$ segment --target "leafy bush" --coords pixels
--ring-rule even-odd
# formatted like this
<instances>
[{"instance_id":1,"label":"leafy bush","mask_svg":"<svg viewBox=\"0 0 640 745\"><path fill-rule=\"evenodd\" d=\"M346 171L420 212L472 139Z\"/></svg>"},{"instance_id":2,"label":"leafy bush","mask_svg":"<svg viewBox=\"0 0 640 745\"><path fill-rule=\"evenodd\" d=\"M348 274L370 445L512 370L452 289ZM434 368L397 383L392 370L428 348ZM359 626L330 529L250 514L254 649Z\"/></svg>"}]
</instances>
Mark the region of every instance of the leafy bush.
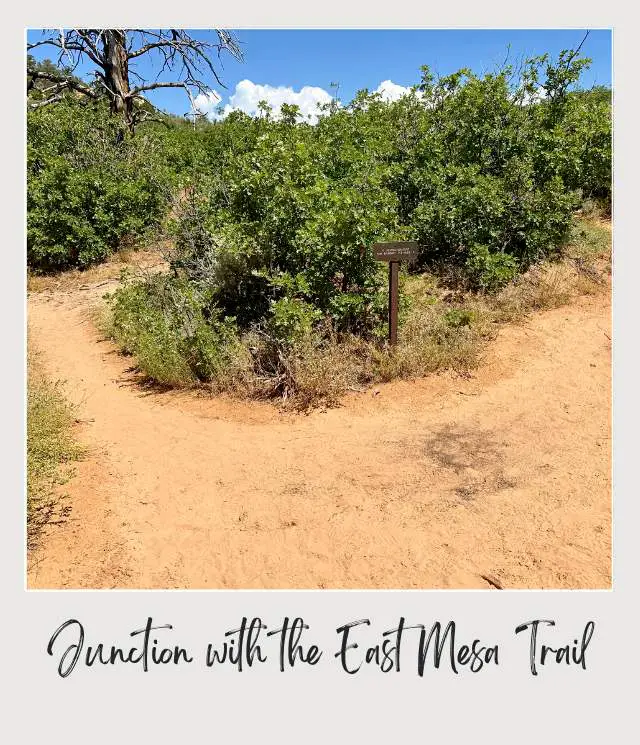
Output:
<instances>
[{"instance_id":1,"label":"leafy bush","mask_svg":"<svg viewBox=\"0 0 640 745\"><path fill-rule=\"evenodd\" d=\"M222 375L228 377L231 369L241 369L246 360L246 351L240 344L234 320L230 318L223 318L211 307L209 298L189 282L165 276L156 276L146 282L128 282L108 299L111 310L104 330L117 340L125 352L136 356L138 364L147 376L162 384L183 385L206 381L212 382Z\"/></svg>"},{"instance_id":2,"label":"leafy bush","mask_svg":"<svg viewBox=\"0 0 640 745\"><path fill-rule=\"evenodd\" d=\"M191 280L211 286L218 305L245 325L265 317L272 303L291 291L279 281L282 276L297 277L297 297L332 317L339 327L368 329L380 320L384 275L365 247L397 223L396 201L392 192L383 186L381 174L374 171L360 176L356 182L332 184L315 164L309 148L295 147L288 156L281 138L276 129L271 136L261 138L251 158L244 156L232 166L194 188L182 205L174 230L177 251L172 260L172 267L185 273Z\"/></svg>"},{"instance_id":3,"label":"leafy bush","mask_svg":"<svg viewBox=\"0 0 640 745\"><path fill-rule=\"evenodd\" d=\"M446 273L487 294L505 292L533 265L554 258L571 238L573 214L585 200L611 206L611 102L607 90L574 90L587 61L565 52L555 62L544 56L528 60L519 72L508 67L480 77L465 69L436 80L426 66L413 92L389 103L362 90L348 106L328 105L316 125L301 120L295 106L272 112L263 106L257 118L236 111L221 121L190 128L170 118L165 126L142 124L135 138L125 137L105 111L69 101L28 114L28 262L46 271L101 260L127 237L139 239L167 218L174 241L168 275L126 285L111 300L111 332L151 378L166 384L209 384L218 390L251 389L252 395L334 395L322 356L339 361L347 348L355 358L343 368L342 385L425 371L475 358L482 323L467 306L434 312L428 304L418 313L401 297L400 343L395 351L385 347L386 266L372 258L371 243L388 240L415 240L422 246L415 272L445 267ZM561 295L546 278L535 285L541 304Z\"/></svg>"},{"instance_id":4,"label":"leafy bush","mask_svg":"<svg viewBox=\"0 0 640 745\"><path fill-rule=\"evenodd\" d=\"M294 344L310 337L312 333L314 324L322 318L322 313L312 305L302 300L285 296L272 304L270 317L268 321L268 329L276 339L285 343Z\"/></svg>"},{"instance_id":5,"label":"leafy bush","mask_svg":"<svg viewBox=\"0 0 640 745\"><path fill-rule=\"evenodd\" d=\"M512 256L502 253L491 253L485 245L473 245L469 251L465 267L468 277L475 288L490 292L496 291L515 278L518 268L517 262Z\"/></svg>"},{"instance_id":6,"label":"leafy bush","mask_svg":"<svg viewBox=\"0 0 640 745\"><path fill-rule=\"evenodd\" d=\"M27 120L27 260L32 269L48 272L77 266L82 268L103 260L126 238L133 240L142 238L149 230L157 229L166 209L170 182L169 170L160 165L159 147L146 137L132 139L125 136L116 120L100 107L84 106L74 100L66 100L55 106L48 106L29 112Z\"/></svg>"}]
</instances>

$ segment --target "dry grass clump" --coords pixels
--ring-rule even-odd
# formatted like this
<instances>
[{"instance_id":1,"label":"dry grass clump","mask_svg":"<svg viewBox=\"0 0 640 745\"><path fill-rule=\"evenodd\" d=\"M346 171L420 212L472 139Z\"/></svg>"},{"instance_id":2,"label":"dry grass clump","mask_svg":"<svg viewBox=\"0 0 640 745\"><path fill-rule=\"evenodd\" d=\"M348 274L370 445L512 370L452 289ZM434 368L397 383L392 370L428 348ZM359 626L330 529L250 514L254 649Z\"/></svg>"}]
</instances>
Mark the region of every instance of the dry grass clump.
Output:
<instances>
[{"instance_id":1,"label":"dry grass clump","mask_svg":"<svg viewBox=\"0 0 640 745\"><path fill-rule=\"evenodd\" d=\"M580 220L574 229L570 240L556 261L545 261L532 267L507 286L490 301L496 320L502 322L517 321L530 312L544 310L562 306L579 296L595 294L607 286L607 281L611 271L611 239L610 224L599 220Z\"/></svg>"},{"instance_id":2,"label":"dry grass clump","mask_svg":"<svg viewBox=\"0 0 640 745\"><path fill-rule=\"evenodd\" d=\"M335 406L347 390L370 380L371 374L367 367L368 343L354 336L345 336L313 334L300 339L295 344L284 344L262 332L253 331L243 335L237 357L238 363L227 370L221 370L219 376L210 383L213 392L223 392L244 398L277 399L284 407L302 410L318 405Z\"/></svg>"},{"instance_id":3,"label":"dry grass clump","mask_svg":"<svg viewBox=\"0 0 640 745\"><path fill-rule=\"evenodd\" d=\"M551 264L547 263L535 266L513 283L504 288L493 300L492 304L498 320L505 322L518 320L530 312L549 309L565 305L577 294L585 294L585 289L590 293L593 289L593 283L585 277L581 277L574 267L568 262Z\"/></svg>"},{"instance_id":4,"label":"dry grass clump","mask_svg":"<svg viewBox=\"0 0 640 745\"><path fill-rule=\"evenodd\" d=\"M369 377L365 358L360 356L357 342L353 338L342 343L333 338L321 345L308 344L293 351L284 361L290 383L285 390L283 401L298 409L307 409L317 404L332 406L337 404L346 391L366 381Z\"/></svg>"},{"instance_id":5,"label":"dry grass clump","mask_svg":"<svg viewBox=\"0 0 640 745\"><path fill-rule=\"evenodd\" d=\"M383 382L399 378L415 378L445 369L454 369L458 371L468 371L480 363L483 342L492 331L485 309L480 303L470 300L452 305L433 296L433 303L416 302L407 314L400 331L397 348L384 347L373 350L374 379Z\"/></svg>"},{"instance_id":6,"label":"dry grass clump","mask_svg":"<svg viewBox=\"0 0 640 745\"><path fill-rule=\"evenodd\" d=\"M71 474L70 463L81 457L83 450L75 441L73 434L73 411L63 394L59 383L48 380L41 372L35 352L30 349L28 353L27 436L27 541L29 549L34 548L44 527L64 513L61 496L55 494L56 487L66 481Z\"/></svg>"}]
</instances>

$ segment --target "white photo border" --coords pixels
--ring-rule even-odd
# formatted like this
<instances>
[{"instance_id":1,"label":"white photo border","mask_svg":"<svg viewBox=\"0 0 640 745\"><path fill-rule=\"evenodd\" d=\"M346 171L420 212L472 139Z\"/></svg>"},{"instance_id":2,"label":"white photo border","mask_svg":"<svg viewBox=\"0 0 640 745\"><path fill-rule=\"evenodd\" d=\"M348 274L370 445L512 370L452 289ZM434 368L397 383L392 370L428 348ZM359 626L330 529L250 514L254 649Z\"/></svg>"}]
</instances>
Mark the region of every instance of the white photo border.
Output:
<instances>
[{"instance_id":1,"label":"white photo border","mask_svg":"<svg viewBox=\"0 0 640 745\"><path fill-rule=\"evenodd\" d=\"M498 742L602 742L635 731L631 698L635 681L632 653L638 543L635 527L640 521L634 481L635 419L638 409L635 343L638 333L634 280L640 275L635 226L634 182L637 171L637 73L634 65L637 29L634 14L621 3L542 1L526 7L508 2L476 3L466 0L451 7L399 2L379 8L364 2L327 2L311 7L294 1L214 6L200 1L181 8L144 1L98 9L76 1L49 5L39 2L5 8L6 84L3 129L6 282L2 302L7 341L2 369L5 410L2 432L7 479L2 547L4 571L3 645L9 658L9 675L5 675L7 711L1 727L11 741L67 743L249 741L262 737L287 742L324 742L333 735L337 742L412 742L420 740ZM613 493L613 589L608 591L242 591L25 591L24 552L25 363L26 336L24 59L26 27L65 27L89 18L100 26L209 28L613 28L614 96ZM81 619L89 642L126 643L130 631L142 627L150 615L156 624L173 624L174 641L200 650L209 641L219 642L225 630L237 628L240 618L258 616L273 629L286 617L304 617L310 639L325 652L320 664L281 672L276 665L261 665L244 672L195 665L143 672L132 665L79 670L63 680L56 674L57 661L46 654L47 641L65 619ZM408 624L455 620L462 640L476 637L501 644L500 666L474 675L442 669L418 676L410 661L400 673L383 674L369 665L353 676L339 671L337 626L368 617L372 626L362 630L361 643L377 643L382 631L394 628L402 615ZM526 639L514 633L516 625L535 619L556 619L557 630L572 640L590 619L596 623L587 669L554 667L535 677L530 674Z\"/></svg>"}]
</instances>

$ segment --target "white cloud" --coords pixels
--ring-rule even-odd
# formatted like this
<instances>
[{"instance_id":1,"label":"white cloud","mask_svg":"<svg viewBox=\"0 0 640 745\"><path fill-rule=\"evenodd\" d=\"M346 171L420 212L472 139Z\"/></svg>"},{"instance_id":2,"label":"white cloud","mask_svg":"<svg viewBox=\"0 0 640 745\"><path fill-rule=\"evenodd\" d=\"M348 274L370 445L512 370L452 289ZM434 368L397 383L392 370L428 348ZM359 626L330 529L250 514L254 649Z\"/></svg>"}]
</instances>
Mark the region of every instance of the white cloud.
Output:
<instances>
[{"instance_id":1,"label":"white cloud","mask_svg":"<svg viewBox=\"0 0 640 745\"><path fill-rule=\"evenodd\" d=\"M391 102L400 99L401 97L410 93L410 88L399 85L394 83L390 80L386 80L381 82L374 92L381 94L382 101Z\"/></svg>"},{"instance_id":2,"label":"white cloud","mask_svg":"<svg viewBox=\"0 0 640 745\"><path fill-rule=\"evenodd\" d=\"M193 102L195 111L210 118L215 115L215 111L222 99L220 95L215 90L211 90L208 94L201 93L196 96Z\"/></svg>"},{"instance_id":3,"label":"white cloud","mask_svg":"<svg viewBox=\"0 0 640 745\"><path fill-rule=\"evenodd\" d=\"M543 101L547 98L547 94L543 87L540 86L532 93L525 91L522 97L522 105L525 106L531 104L539 103Z\"/></svg>"},{"instance_id":4,"label":"white cloud","mask_svg":"<svg viewBox=\"0 0 640 745\"><path fill-rule=\"evenodd\" d=\"M258 113L258 103L263 100L271 107L273 114L277 119L280 113L280 108L284 103L299 106L301 116L305 119L310 115L312 123L318 120L318 105L329 103L333 97L325 90L319 87L304 86L297 92L291 87L256 84L246 78L237 84L234 92L225 106L221 115L217 115L217 103L213 103L206 111L201 108L209 103L205 96L200 95L195 99L196 107L211 119L223 118L232 111L238 110L254 116Z\"/></svg>"},{"instance_id":5,"label":"white cloud","mask_svg":"<svg viewBox=\"0 0 640 745\"><path fill-rule=\"evenodd\" d=\"M332 102L332 95L322 88L314 86L303 86L298 92L289 86L274 86L267 84L258 84L246 79L237 83L235 90L219 114L221 96L213 90L208 94L199 94L194 100L194 109L212 120L225 118L232 111L242 111L253 116L258 115L258 103L264 100L271 107L273 116L278 119L282 104L298 105L302 119L316 123L320 114L318 106ZM411 92L410 88L399 85L389 79L381 82L374 92L380 94L383 101L392 102Z\"/></svg>"}]
</instances>

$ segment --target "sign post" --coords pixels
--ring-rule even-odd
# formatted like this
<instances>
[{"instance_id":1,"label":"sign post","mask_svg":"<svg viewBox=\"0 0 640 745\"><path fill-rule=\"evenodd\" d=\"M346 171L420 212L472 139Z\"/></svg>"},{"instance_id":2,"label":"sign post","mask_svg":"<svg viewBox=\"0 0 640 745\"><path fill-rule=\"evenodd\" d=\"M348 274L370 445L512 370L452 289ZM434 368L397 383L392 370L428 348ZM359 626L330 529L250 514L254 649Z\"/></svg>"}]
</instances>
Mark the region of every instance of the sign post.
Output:
<instances>
[{"instance_id":1,"label":"sign post","mask_svg":"<svg viewBox=\"0 0 640 745\"><path fill-rule=\"evenodd\" d=\"M378 243L373 245L374 258L379 261L386 261L389 265L389 271L388 275L389 281L388 310L389 338L390 344L395 346L397 342L398 314L398 276L400 260L414 261L417 257L419 252L419 245L414 242L391 242L389 243Z\"/></svg>"}]
</instances>

